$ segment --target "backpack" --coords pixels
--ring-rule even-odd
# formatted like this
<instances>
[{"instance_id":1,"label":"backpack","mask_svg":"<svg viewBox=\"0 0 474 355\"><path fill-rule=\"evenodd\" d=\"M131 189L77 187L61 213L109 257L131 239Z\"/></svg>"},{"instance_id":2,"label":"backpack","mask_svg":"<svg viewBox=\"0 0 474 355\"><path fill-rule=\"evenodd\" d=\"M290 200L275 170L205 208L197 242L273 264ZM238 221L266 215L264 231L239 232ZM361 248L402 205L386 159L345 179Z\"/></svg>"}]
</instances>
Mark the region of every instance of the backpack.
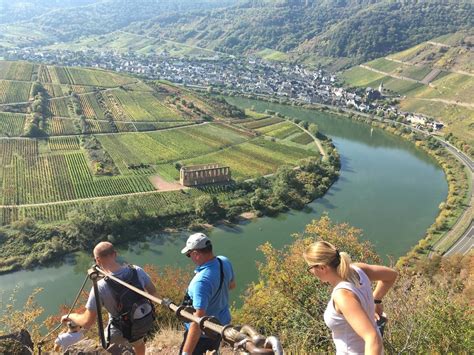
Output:
<instances>
[{"instance_id":1,"label":"backpack","mask_svg":"<svg viewBox=\"0 0 474 355\"><path fill-rule=\"evenodd\" d=\"M155 314L153 305L148 299L143 296L138 294L122 285L110 279L105 279L105 281L110 288L117 304L118 316L112 318L111 324L121 330L123 337L130 342L134 342L144 337L149 333L153 326L155 318ZM120 279L142 290L143 288L138 277L138 272L134 266L130 265L131 275L128 279Z\"/></svg>"}]
</instances>

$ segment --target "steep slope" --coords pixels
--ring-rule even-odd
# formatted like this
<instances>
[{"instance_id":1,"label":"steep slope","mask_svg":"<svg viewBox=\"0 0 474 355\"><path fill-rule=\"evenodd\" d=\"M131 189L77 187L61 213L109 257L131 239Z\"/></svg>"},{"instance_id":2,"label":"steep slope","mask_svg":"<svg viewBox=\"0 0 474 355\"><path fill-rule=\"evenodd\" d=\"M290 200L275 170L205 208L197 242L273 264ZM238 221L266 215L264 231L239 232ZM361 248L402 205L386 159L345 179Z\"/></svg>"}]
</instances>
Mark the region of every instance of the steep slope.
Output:
<instances>
[{"instance_id":1,"label":"steep slope","mask_svg":"<svg viewBox=\"0 0 474 355\"><path fill-rule=\"evenodd\" d=\"M452 133L472 145L474 145L474 32L470 30L443 36L420 44L407 50L374 60L352 68L341 75L347 86L378 87L381 81L389 93L402 95L400 105L403 110L421 113L441 120L447 124L446 132Z\"/></svg>"},{"instance_id":2,"label":"steep slope","mask_svg":"<svg viewBox=\"0 0 474 355\"><path fill-rule=\"evenodd\" d=\"M260 54L263 50L280 52L281 57L300 60L302 56L307 63L322 64L333 63L335 58L342 59L338 64L357 63L404 49L434 37L473 26L472 14L474 10L472 3L467 1L440 1L412 2L380 0L373 1L333 1L311 2L307 5L289 5L255 2L249 2L236 7L207 11L168 14L131 25L126 31L146 34L154 38L170 40L233 54L252 53Z\"/></svg>"}]
</instances>

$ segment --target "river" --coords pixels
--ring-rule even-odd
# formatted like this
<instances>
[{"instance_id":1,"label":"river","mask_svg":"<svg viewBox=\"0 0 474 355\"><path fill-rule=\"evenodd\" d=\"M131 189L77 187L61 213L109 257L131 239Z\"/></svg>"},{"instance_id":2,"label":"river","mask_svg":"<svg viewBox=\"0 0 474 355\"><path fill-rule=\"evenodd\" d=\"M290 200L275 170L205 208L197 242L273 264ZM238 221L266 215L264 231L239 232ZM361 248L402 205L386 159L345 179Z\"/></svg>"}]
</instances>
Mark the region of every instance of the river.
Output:
<instances>
[{"instance_id":1,"label":"river","mask_svg":"<svg viewBox=\"0 0 474 355\"><path fill-rule=\"evenodd\" d=\"M234 265L238 287L232 294L232 299L239 305L241 295L248 284L256 279L256 261L263 259L260 253L256 248L267 240L278 248L290 242L292 233L299 232L313 219L326 212L334 222L346 222L363 230L364 237L372 242L379 254L387 260L387 254L397 258L405 253L423 236L425 231L433 222L438 212L438 205L447 197L447 183L443 172L433 159L410 143L379 129L371 130L371 126L326 113L259 101L239 98L228 98L229 102L244 108L252 108L262 112L267 109L316 123L321 132L332 138L341 156L342 168L340 177L324 197L313 202L303 211L292 211L273 218L261 218L234 228L217 227L210 234L217 253L228 256ZM45 310L46 315L57 313L59 305L71 302L85 275L85 271L92 261L88 254L80 253L58 261L56 265L31 271L22 271L0 276L0 290L4 303L16 287L17 304L21 305L35 287L45 288L37 297L38 302ZM149 236L147 243L133 243L119 249L123 260L140 265L144 264L189 266L190 260L178 254L188 233L173 235Z\"/></svg>"}]
</instances>

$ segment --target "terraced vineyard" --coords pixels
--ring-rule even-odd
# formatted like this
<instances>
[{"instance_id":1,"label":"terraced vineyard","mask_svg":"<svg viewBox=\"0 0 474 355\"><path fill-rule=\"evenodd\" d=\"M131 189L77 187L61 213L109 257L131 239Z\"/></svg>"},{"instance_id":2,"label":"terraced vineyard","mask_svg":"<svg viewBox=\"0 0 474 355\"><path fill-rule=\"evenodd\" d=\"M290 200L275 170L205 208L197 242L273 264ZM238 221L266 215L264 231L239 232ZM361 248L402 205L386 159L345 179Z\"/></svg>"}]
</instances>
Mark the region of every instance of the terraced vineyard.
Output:
<instances>
[{"instance_id":1,"label":"terraced vineyard","mask_svg":"<svg viewBox=\"0 0 474 355\"><path fill-rule=\"evenodd\" d=\"M11 103L25 102L29 100L31 87L33 85L29 82L15 81L10 81L0 80L0 104Z\"/></svg>"},{"instance_id":2,"label":"terraced vineyard","mask_svg":"<svg viewBox=\"0 0 474 355\"><path fill-rule=\"evenodd\" d=\"M418 45L401 52L396 53L384 58L380 58L352 68L342 73L342 78L348 86L368 87L377 88L382 81L388 94L397 94L401 96L400 107L403 111L420 113L442 121L445 125L443 132L454 134L472 147L474 143L474 80L473 51L469 47L469 34L462 32L446 35Z\"/></svg>"},{"instance_id":3,"label":"terraced vineyard","mask_svg":"<svg viewBox=\"0 0 474 355\"><path fill-rule=\"evenodd\" d=\"M8 137L13 136L18 136L22 134L25 123L26 115L22 114L8 113L0 112L0 136Z\"/></svg>"},{"instance_id":4,"label":"terraced vineyard","mask_svg":"<svg viewBox=\"0 0 474 355\"><path fill-rule=\"evenodd\" d=\"M278 117L254 116L244 120L229 119L222 123L219 108L195 94L168 84L148 84L133 78L98 70L60 67L0 61L0 103L13 103L7 106L0 106L0 224L7 224L19 219L30 217L43 222L64 221L71 210L86 210L97 204L111 210L131 204L155 213L193 208L195 198L203 194L212 193L224 199L226 192L216 192L212 189L190 189L179 191L157 191L155 179L163 179L174 187L179 173L176 167L180 164L211 163L228 164L235 178L251 178L273 173L283 164L296 165L299 159L318 155L316 149L310 144L311 138L297 125ZM23 137L29 124L34 100L38 101L38 97L30 97L38 92L38 85L43 96L42 108L36 111L40 135ZM204 122L203 115L215 117L215 122ZM24 113L2 112L3 107L14 110Z\"/></svg>"}]
</instances>

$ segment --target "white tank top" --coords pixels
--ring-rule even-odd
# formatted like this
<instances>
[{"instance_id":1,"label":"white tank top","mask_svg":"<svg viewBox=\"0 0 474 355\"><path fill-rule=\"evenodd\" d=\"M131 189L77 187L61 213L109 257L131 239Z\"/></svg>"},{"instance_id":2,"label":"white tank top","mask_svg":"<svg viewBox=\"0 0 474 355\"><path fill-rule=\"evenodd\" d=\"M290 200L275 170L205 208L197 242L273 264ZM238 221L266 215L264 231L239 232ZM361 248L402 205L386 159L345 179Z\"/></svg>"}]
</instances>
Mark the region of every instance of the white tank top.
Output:
<instances>
[{"instance_id":1,"label":"white tank top","mask_svg":"<svg viewBox=\"0 0 474 355\"><path fill-rule=\"evenodd\" d=\"M336 285L332 292L330 300L324 314L324 320L326 324L331 330L336 349L336 354L340 355L345 354L364 354L365 344L364 340L354 331L343 315L338 313L334 307L333 297L335 292L340 289L346 289L352 292L356 295L369 318L373 323L377 330L375 319L375 306L372 291L371 283L364 271L354 265L350 266L359 274L360 286L358 287L348 281L343 281Z\"/></svg>"}]
</instances>

